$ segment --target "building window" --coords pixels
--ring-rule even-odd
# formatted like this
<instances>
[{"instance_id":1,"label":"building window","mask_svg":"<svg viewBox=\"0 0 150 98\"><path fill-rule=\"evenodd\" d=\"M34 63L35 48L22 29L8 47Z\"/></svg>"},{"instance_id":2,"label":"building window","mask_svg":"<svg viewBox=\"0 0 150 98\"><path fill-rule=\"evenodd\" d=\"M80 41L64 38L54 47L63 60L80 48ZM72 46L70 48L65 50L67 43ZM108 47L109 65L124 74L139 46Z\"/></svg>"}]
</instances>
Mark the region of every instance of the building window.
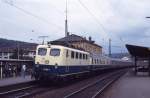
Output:
<instances>
[{"instance_id":1,"label":"building window","mask_svg":"<svg viewBox=\"0 0 150 98\"><path fill-rule=\"evenodd\" d=\"M4 56L7 56L9 54L7 53L3 53Z\"/></svg>"},{"instance_id":2,"label":"building window","mask_svg":"<svg viewBox=\"0 0 150 98\"><path fill-rule=\"evenodd\" d=\"M8 59L8 57L3 57L6 59Z\"/></svg>"},{"instance_id":3,"label":"building window","mask_svg":"<svg viewBox=\"0 0 150 98\"><path fill-rule=\"evenodd\" d=\"M74 58L74 54L75 54L72 50L71 52L71 58Z\"/></svg>"}]
</instances>

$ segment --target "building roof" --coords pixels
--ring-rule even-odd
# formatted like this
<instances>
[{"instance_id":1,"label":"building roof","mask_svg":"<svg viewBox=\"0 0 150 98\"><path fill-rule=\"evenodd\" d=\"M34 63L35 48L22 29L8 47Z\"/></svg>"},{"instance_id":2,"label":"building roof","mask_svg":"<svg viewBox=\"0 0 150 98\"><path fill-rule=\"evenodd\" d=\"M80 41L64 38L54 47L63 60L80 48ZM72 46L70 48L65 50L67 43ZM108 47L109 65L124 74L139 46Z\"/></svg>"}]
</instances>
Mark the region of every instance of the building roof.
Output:
<instances>
[{"instance_id":1,"label":"building roof","mask_svg":"<svg viewBox=\"0 0 150 98\"><path fill-rule=\"evenodd\" d=\"M87 39L77 35L73 34L69 35L66 37L61 38L50 42L48 43L54 44L58 44L65 45L69 43L76 42L83 42L90 43L91 44L99 47L102 48L102 47L94 43L95 42L91 40L87 40Z\"/></svg>"},{"instance_id":2,"label":"building roof","mask_svg":"<svg viewBox=\"0 0 150 98\"><path fill-rule=\"evenodd\" d=\"M129 45L127 44L126 46L129 52L132 56L142 58L146 58L150 57L150 48L148 47L139 46L133 45Z\"/></svg>"}]
</instances>

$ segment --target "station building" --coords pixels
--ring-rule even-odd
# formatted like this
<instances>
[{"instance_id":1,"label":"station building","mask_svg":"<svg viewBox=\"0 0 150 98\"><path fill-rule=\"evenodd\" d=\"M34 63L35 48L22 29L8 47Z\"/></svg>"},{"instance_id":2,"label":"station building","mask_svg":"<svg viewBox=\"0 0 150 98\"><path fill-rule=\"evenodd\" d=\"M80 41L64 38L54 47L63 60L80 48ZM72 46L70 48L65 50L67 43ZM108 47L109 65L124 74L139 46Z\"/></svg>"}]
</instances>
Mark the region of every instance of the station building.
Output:
<instances>
[{"instance_id":1,"label":"station building","mask_svg":"<svg viewBox=\"0 0 150 98\"><path fill-rule=\"evenodd\" d=\"M11 49L7 48L0 48L0 59L11 59L11 57L14 53L15 52Z\"/></svg>"},{"instance_id":2,"label":"station building","mask_svg":"<svg viewBox=\"0 0 150 98\"><path fill-rule=\"evenodd\" d=\"M0 48L0 59L18 59L18 54L19 56L19 58L22 59L28 59L33 60L35 56L36 48L35 44L34 46L30 47L20 47L19 51L17 47L11 48L13 47L8 47Z\"/></svg>"},{"instance_id":3,"label":"station building","mask_svg":"<svg viewBox=\"0 0 150 98\"><path fill-rule=\"evenodd\" d=\"M92 54L102 54L102 46L99 45L95 43L95 40L94 42L90 36L88 39L88 40L84 37L73 34L69 35L67 35L67 36L53 41L47 42L50 44L54 44L65 45L75 48L83 50L88 52Z\"/></svg>"}]
</instances>

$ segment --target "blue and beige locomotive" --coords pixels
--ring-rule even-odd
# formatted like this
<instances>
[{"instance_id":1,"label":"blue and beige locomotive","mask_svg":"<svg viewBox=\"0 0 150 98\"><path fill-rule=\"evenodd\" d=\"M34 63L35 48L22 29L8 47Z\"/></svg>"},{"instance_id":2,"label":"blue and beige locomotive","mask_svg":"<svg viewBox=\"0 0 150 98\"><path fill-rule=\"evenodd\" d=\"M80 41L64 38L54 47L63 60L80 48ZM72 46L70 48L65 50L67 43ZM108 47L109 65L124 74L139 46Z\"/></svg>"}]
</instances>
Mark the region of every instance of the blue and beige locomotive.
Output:
<instances>
[{"instance_id":1,"label":"blue and beige locomotive","mask_svg":"<svg viewBox=\"0 0 150 98\"><path fill-rule=\"evenodd\" d=\"M60 78L76 76L79 76L85 74L89 74L92 72L109 68L113 68L114 67L119 66L123 63L117 65L115 64L110 64L113 62L111 61L116 62L116 60L112 60L109 58L105 56L99 55L93 55L88 52L81 50L73 48L60 45L54 45L49 44L45 45L38 45L36 51L35 62L35 66L34 70L35 74L34 74L36 79L38 80L45 79L49 79L54 80ZM127 64L131 62L129 62L124 62L124 64ZM119 62L121 61L117 61L117 63Z\"/></svg>"}]
</instances>

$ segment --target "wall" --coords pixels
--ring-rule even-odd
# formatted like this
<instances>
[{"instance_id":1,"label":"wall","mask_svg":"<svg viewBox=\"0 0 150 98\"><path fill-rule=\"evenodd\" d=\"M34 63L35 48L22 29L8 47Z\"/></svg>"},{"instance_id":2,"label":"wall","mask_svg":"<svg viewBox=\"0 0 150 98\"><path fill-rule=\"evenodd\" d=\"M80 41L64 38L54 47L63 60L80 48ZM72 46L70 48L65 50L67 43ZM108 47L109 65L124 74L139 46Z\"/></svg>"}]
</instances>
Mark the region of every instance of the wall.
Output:
<instances>
[{"instance_id":1,"label":"wall","mask_svg":"<svg viewBox=\"0 0 150 98\"><path fill-rule=\"evenodd\" d=\"M82 48L86 50L84 51L87 51L91 53L97 54L101 54L102 52L102 48L99 47L95 45L85 42L75 42L71 44L77 48Z\"/></svg>"}]
</instances>

